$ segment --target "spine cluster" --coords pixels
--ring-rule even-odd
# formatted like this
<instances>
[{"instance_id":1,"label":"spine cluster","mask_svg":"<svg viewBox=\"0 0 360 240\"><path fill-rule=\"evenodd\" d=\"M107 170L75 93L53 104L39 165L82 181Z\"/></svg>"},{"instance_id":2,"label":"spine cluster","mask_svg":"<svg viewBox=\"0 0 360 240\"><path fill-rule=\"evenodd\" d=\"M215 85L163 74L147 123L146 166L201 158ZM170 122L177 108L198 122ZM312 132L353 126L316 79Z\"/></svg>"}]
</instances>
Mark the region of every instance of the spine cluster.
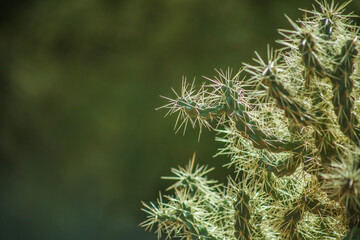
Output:
<instances>
[{"instance_id":1,"label":"spine cluster","mask_svg":"<svg viewBox=\"0 0 360 240\"><path fill-rule=\"evenodd\" d=\"M278 30L284 39L277 41L284 47L274 50L269 47L267 57L263 58L257 52L253 64L244 64L242 69L234 75L231 70L217 72L218 76L206 79L199 89L183 80L181 92L175 99L164 97L170 102L162 108L169 108L168 114L178 113L177 129L186 128L189 123L194 127L204 127L217 131L221 136L216 139L225 144L218 154L224 154L230 157L229 165L234 167L235 173L226 186L207 179L206 174L211 170L204 167L195 167L193 158L188 167L173 169L174 177L166 177L176 181L169 189L174 190L174 195L159 197L157 204L144 204L148 219L141 224L148 229L157 226L157 235L165 234L170 238L217 240L234 239L238 240L257 239L359 239L360 233L360 129L358 117L360 113L360 77L359 28L352 23L353 15L344 13L349 1L340 5L323 1L318 3L318 9L304 10L303 20L293 21L288 17L292 30Z\"/></svg>"}]
</instances>

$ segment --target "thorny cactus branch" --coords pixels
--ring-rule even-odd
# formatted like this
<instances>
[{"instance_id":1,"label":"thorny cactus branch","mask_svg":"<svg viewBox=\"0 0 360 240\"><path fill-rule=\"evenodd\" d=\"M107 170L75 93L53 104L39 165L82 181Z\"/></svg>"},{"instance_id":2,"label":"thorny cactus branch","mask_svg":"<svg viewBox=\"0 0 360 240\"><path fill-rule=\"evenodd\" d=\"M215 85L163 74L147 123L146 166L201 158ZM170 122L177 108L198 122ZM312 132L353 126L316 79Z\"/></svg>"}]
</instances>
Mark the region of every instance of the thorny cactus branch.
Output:
<instances>
[{"instance_id":1,"label":"thorny cactus branch","mask_svg":"<svg viewBox=\"0 0 360 240\"><path fill-rule=\"evenodd\" d=\"M279 31L283 39L276 41L284 47L276 50L268 48L267 60L255 52L254 64L245 64L234 76L231 70L217 72L218 76L206 80L199 88L183 79L181 93L174 92L175 98L163 97L170 102L162 107L169 109L168 114L179 113L175 126L176 132L189 126L200 128L199 138L203 127L217 131L220 136L215 139L225 144L216 155L227 155L230 159L227 167L234 167L236 175L234 179L229 178L227 187L205 177L212 169L194 165L194 156L188 167L172 169L174 176L164 178L177 181L167 190L175 191L173 195L159 197L157 204L144 204L144 211L148 213L148 219L140 225L148 229L156 226L158 235L164 234L169 238L221 240L234 239L240 240L251 239L343 239L354 240L360 237L360 129L358 117L360 113L360 79L359 28L352 23L353 14L344 13L350 1L339 5L323 0L312 10L304 10L304 19L294 21L287 17L292 29Z\"/></svg>"},{"instance_id":2,"label":"thorny cactus branch","mask_svg":"<svg viewBox=\"0 0 360 240\"><path fill-rule=\"evenodd\" d=\"M341 49L340 55L335 56L334 71L328 76L331 80L333 87L333 97L332 102L334 106L334 110L338 117L338 122L340 126L341 131L347 136L356 144L360 147L360 128L356 126L358 122L356 115L352 111L354 104L354 98L351 94L353 90L354 85L351 76L354 71L354 61L358 55L358 51L355 47L355 43L357 39L357 37L353 40L348 40Z\"/></svg>"}]
</instances>

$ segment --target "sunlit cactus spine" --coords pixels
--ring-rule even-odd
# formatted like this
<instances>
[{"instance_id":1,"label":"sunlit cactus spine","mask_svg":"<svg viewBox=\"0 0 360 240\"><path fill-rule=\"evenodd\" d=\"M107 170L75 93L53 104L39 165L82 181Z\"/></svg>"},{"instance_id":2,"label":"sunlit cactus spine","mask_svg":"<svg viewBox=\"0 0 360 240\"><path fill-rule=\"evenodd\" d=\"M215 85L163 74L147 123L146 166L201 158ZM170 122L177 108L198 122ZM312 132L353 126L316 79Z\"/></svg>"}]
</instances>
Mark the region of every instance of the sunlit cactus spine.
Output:
<instances>
[{"instance_id":1,"label":"sunlit cactus spine","mask_svg":"<svg viewBox=\"0 0 360 240\"><path fill-rule=\"evenodd\" d=\"M164 234L169 238L222 240L229 239L245 240L250 239L360 239L360 128L359 124L360 104L360 79L359 28L352 23L353 13L344 13L349 1L341 4L316 1L317 5L313 10L303 10L304 19L293 21L288 17L292 30L278 30L283 38L277 42L284 47L274 50L269 47L266 59L255 53L254 64L244 64L240 71L233 75L231 70L217 72L217 76L207 79L199 88L183 79L181 92L174 98L163 97L170 102L161 108L169 108L168 114L178 113L176 130L185 129L189 123L193 127L208 128L221 134L216 140L223 142L225 146L217 153L229 156L229 165L235 168L235 177L230 178L226 186L207 179L206 175L211 169L195 166L194 157L187 168L172 169L175 176L166 178L176 181L170 188L175 194L159 197L157 203L143 204L149 218L140 225L148 229L155 227L159 236Z\"/></svg>"}]
</instances>

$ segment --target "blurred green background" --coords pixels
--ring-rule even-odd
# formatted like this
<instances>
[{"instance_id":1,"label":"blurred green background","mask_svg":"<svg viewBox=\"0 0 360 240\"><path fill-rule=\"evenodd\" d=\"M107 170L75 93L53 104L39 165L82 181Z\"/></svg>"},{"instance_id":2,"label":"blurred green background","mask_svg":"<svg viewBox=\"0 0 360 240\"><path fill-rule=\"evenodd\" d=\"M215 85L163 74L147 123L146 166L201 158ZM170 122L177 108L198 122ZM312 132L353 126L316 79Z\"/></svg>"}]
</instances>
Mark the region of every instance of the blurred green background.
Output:
<instances>
[{"instance_id":1,"label":"blurred green background","mask_svg":"<svg viewBox=\"0 0 360 240\"><path fill-rule=\"evenodd\" d=\"M194 152L197 152L197 162L217 167L210 177L224 181L231 171L220 167L226 163L226 157L211 158L222 144L214 142L214 133L205 130L200 142L196 142L198 131L188 130L185 136L174 134L173 127L176 117L162 118L167 111L154 111L166 102L158 95L171 95L170 86L179 89L183 75L200 80L202 75L212 77L217 69L230 67L237 71L243 62L250 62L255 50L265 53L267 43L273 44L278 37L277 28L291 28L284 18L284 13L294 19L302 16L298 8L310 9L313 1L283 0L63 0L28 0L16 1L2 1L0 12L0 239L105 239L156 239L156 235L145 231L137 225L147 217L141 210L141 201L147 202L156 200L159 190L163 191L170 183L159 178L170 174L170 168L186 164ZM354 1L348 8L360 13L360 1Z\"/></svg>"}]
</instances>

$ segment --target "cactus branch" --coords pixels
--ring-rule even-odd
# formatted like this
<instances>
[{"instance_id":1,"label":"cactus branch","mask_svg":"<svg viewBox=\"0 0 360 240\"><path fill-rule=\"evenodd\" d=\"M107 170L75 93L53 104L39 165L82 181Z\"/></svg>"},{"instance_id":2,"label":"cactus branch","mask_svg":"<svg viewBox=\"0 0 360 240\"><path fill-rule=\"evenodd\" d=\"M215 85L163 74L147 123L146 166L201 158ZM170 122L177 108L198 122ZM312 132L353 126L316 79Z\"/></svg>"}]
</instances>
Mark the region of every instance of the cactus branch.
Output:
<instances>
[{"instance_id":1,"label":"cactus branch","mask_svg":"<svg viewBox=\"0 0 360 240\"><path fill-rule=\"evenodd\" d=\"M355 40L350 40L345 43L341 50L341 53L335 57L335 68L333 72L328 76L331 80L333 87L333 97L332 101L334 108L334 110L338 117L338 122L340 126L341 131L347 136L356 144L360 147L360 128L356 126L358 122L357 118L352 111L354 104L354 100L351 94L353 90L354 85L351 76L354 71L354 60L359 52L355 47L355 43L357 38L353 39Z\"/></svg>"}]
</instances>

